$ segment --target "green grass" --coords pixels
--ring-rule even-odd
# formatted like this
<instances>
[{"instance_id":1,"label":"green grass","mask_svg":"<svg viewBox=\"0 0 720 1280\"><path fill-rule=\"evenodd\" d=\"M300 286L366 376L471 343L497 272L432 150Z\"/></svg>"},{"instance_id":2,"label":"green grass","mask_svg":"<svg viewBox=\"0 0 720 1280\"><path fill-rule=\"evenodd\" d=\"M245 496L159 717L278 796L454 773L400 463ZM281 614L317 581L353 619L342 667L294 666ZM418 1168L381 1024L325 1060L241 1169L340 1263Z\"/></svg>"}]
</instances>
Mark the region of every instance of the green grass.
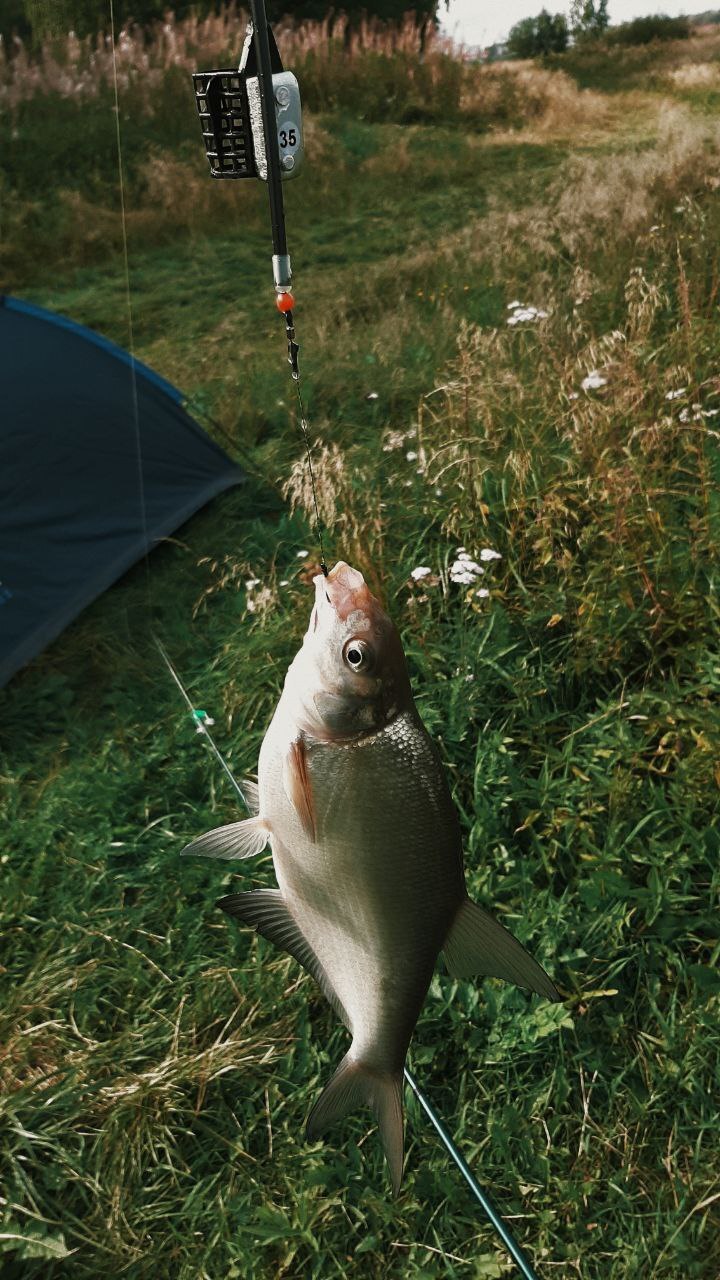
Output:
<instances>
[{"instance_id":1,"label":"green grass","mask_svg":"<svg viewBox=\"0 0 720 1280\"><path fill-rule=\"evenodd\" d=\"M574 146L559 130L470 138L450 127L366 123L345 114L320 118L308 174L287 190L303 366L315 437L337 454L317 453L321 499L331 513L330 548L373 573L403 634L419 708L443 755L464 826L468 887L524 940L555 977L566 1000L553 1008L493 981L473 985L436 974L410 1057L418 1078L544 1276L713 1280L720 1245L717 1135L720 656L717 639L719 424L717 337L720 148L711 124L686 110L678 142L648 110L633 133L609 124ZM202 157L185 150L195 123L177 120L163 188L147 189L144 162L163 138L161 116L126 137L133 316L137 351L214 416L250 468L248 485L217 500L151 556L94 605L0 695L0 812L3 818L0 1079L0 1245L3 1279L223 1280L227 1277L494 1277L512 1274L503 1252L410 1098L407 1169L401 1198L391 1202L379 1141L360 1112L319 1145L306 1145L303 1121L347 1040L314 985L288 957L224 919L213 903L229 887L273 882L268 856L237 874L221 864L189 865L177 856L188 838L238 815L233 794L194 730L150 638L153 623L239 777L255 768L259 745L307 621L313 541L305 512L288 510L281 489L301 455L279 321L273 315L263 191L203 186ZM18 191L3 252L13 289L128 342L115 180L107 157L90 193L70 172L33 195L27 169L5 177ZM449 586L445 570L458 543L502 552L486 573L487 601ZM506 307L515 297L551 312L542 325L508 328ZM87 204L62 227L59 191L72 182ZM69 121L48 116L49 147L73 149ZM264 606L249 612L245 581L254 575L269 589ZM439 581L423 589L408 578L416 564L432 565ZM584 393L579 385L591 368L605 371L605 387ZM27 228L45 226L41 263Z\"/></svg>"}]
</instances>

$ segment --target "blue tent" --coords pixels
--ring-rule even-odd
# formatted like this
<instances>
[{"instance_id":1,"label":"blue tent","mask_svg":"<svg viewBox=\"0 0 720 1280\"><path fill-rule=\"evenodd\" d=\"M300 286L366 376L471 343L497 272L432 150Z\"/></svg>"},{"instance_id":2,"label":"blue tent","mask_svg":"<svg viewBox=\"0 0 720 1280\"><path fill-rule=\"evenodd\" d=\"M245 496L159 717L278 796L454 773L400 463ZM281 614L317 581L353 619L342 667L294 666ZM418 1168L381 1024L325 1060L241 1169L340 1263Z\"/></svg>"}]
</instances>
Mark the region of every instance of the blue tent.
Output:
<instances>
[{"instance_id":1,"label":"blue tent","mask_svg":"<svg viewBox=\"0 0 720 1280\"><path fill-rule=\"evenodd\" d=\"M241 471L184 410L179 391L115 344L65 318L13 298L0 296L0 686L55 638L80 611L153 547L219 492L244 480Z\"/></svg>"}]
</instances>

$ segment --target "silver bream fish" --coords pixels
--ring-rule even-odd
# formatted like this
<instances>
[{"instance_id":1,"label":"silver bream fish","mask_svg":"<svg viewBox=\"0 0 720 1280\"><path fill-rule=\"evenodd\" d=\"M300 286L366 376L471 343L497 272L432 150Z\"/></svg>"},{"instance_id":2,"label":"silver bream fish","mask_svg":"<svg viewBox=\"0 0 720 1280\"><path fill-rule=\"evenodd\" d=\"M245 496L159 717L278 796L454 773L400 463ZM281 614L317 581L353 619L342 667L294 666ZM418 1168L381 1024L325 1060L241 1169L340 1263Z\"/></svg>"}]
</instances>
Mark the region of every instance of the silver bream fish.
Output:
<instances>
[{"instance_id":1,"label":"silver bream fish","mask_svg":"<svg viewBox=\"0 0 720 1280\"><path fill-rule=\"evenodd\" d=\"M464 880L460 827L439 755L415 708L399 632L368 589L361 573L340 561L328 575L314 578L316 599L303 645L288 670L283 692L260 751L257 789L246 783L257 816L207 833L183 852L230 859L251 857L271 845L278 888L228 895L217 904L295 957L315 979L352 1036L350 1048L312 1110L307 1125L308 1138L315 1139L350 1110L366 1103L377 1119L395 1194L400 1186L403 1158L402 1085L406 1052L441 950L452 976L490 975L518 984L554 1001L560 998L548 975L503 926L468 898Z\"/></svg>"}]
</instances>

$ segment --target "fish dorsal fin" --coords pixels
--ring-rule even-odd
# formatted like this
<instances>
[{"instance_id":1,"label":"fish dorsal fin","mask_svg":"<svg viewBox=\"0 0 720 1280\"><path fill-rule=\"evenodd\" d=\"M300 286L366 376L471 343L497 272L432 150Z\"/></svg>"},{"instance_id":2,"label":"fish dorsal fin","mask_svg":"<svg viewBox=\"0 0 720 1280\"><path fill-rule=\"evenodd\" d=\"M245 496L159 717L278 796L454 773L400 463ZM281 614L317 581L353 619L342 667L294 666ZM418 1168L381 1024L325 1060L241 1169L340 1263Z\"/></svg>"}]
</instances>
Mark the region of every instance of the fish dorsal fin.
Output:
<instances>
[{"instance_id":1,"label":"fish dorsal fin","mask_svg":"<svg viewBox=\"0 0 720 1280\"><path fill-rule=\"evenodd\" d=\"M316 838L316 822L315 807L312 786L307 765L307 750L304 740L301 736L291 743L285 756L283 767L283 780L286 793L296 811L307 836L314 842Z\"/></svg>"},{"instance_id":2,"label":"fish dorsal fin","mask_svg":"<svg viewBox=\"0 0 720 1280\"><path fill-rule=\"evenodd\" d=\"M266 846L270 835L268 826L259 816L218 828L203 835L191 843L182 850L182 855L196 855L226 860L239 860L258 855Z\"/></svg>"},{"instance_id":3,"label":"fish dorsal fin","mask_svg":"<svg viewBox=\"0 0 720 1280\"><path fill-rule=\"evenodd\" d=\"M331 1006L347 1027L351 1026L348 1017L331 983L326 971L289 911L280 891L267 889L228 895L218 900L217 905L230 915L249 925L279 948L294 957L315 980Z\"/></svg>"},{"instance_id":4,"label":"fish dorsal fin","mask_svg":"<svg viewBox=\"0 0 720 1280\"><path fill-rule=\"evenodd\" d=\"M534 960L520 943L507 929L467 897L459 909L444 945L443 950L448 970L453 977L468 978L477 975L496 977L529 989L551 1001L559 1001L561 997L544 969Z\"/></svg>"}]
</instances>

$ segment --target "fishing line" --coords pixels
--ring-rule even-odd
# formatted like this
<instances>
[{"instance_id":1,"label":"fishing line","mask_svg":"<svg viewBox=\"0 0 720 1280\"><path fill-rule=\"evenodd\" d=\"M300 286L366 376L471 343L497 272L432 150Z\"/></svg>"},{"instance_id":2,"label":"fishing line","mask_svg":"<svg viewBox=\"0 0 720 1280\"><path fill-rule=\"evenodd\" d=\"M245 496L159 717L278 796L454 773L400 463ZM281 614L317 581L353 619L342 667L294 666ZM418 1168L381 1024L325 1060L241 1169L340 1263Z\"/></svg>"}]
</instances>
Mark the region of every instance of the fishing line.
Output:
<instances>
[{"instance_id":1,"label":"fishing line","mask_svg":"<svg viewBox=\"0 0 720 1280\"><path fill-rule=\"evenodd\" d=\"M196 726L196 731L203 736L216 759L222 768L245 808L250 812L251 810L247 797L229 767L218 747L208 727L215 722L205 710L194 707L187 691L179 675L162 643L154 634L153 639L169 672L186 704Z\"/></svg>"},{"instance_id":2,"label":"fishing line","mask_svg":"<svg viewBox=\"0 0 720 1280\"><path fill-rule=\"evenodd\" d=\"M152 606L152 586L149 559L149 543L137 385L129 262L116 52L113 0L109 0L120 199L132 393L139 491L145 554L146 587L149 613ZM406 1066L404 1077L490 1222L496 1231L525 1280L538 1280L536 1273L512 1233L474 1177L470 1169L431 1105ZM300 427L306 451L315 514L322 572L327 576L323 539L323 526L320 516L307 417L301 392L298 353L292 310L292 296L288 294L289 308L283 308L288 342L288 357L297 396ZM183 682L164 646L151 628L150 633L163 661L187 708L196 730L203 738L245 808L250 809L246 796L211 734L209 726L214 723L207 711L195 707ZM273 225L278 221L277 200L279 193L270 182ZM263 95L262 100L263 120L268 144L271 139ZM251 0L254 15L258 7L255 0ZM282 199L280 195L279 207L282 218ZM284 223L280 229L284 237Z\"/></svg>"},{"instance_id":3,"label":"fishing line","mask_svg":"<svg viewBox=\"0 0 720 1280\"><path fill-rule=\"evenodd\" d=\"M325 577L329 576L325 557L323 538L324 526L320 516L308 429L308 423L300 386L300 377L296 361L292 373L297 395L300 426L305 446L316 521L316 531L320 552L320 566Z\"/></svg>"},{"instance_id":4,"label":"fishing line","mask_svg":"<svg viewBox=\"0 0 720 1280\"><path fill-rule=\"evenodd\" d=\"M447 1151L459 1169L486 1216L496 1231L525 1280L539 1280L529 1260L506 1223L496 1209L487 1194L477 1181L456 1145L410 1071L405 1066L404 1073L405 1079L440 1138ZM180 676L170 660L161 643L156 638L156 643L172 677L184 700L198 732L202 733L229 780L247 808L247 802L239 785L208 729L206 724L213 722L206 711L196 709Z\"/></svg>"}]
</instances>

